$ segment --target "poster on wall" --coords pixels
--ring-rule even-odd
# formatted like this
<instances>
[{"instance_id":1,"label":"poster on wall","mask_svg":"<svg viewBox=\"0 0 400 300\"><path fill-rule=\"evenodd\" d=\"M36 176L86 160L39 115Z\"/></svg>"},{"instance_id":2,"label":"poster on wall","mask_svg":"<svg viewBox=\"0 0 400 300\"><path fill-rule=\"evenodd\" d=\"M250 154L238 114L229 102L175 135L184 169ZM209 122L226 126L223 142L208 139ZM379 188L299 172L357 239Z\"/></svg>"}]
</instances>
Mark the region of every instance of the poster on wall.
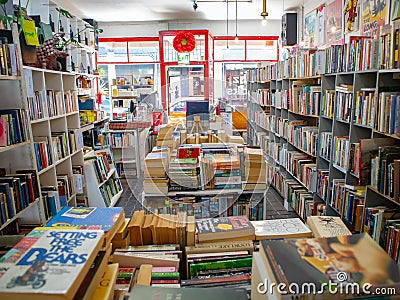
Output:
<instances>
[{"instance_id":1,"label":"poster on wall","mask_svg":"<svg viewBox=\"0 0 400 300\"><path fill-rule=\"evenodd\" d=\"M325 44L325 5L324 5L317 8L316 19L316 46L320 46Z\"/></svg>"},{"instance_id":2,"label":"poster on wall","mask_svg":"<svg viewBox=\"0 0 400 300\"><path fill-rule=\"evenodd\" d=\"M329 3L328 3L325 9L326 29L326 44L328 45L336 43L341 41L342 31L342 0L335 0Z\"/></svg>"},{"instance_id":3,"label":"poster on wall","mask_svg":"<svg viewBox=\"0 0 400 300\"><path fill-rule=\"evenodd\" d=\"M316 24L316 11L314 10L305 16L304 35L305 47L309 47L310 48L315 47Z\"/></svg>"},{"instance_id":4,"label":"poster on wall","mask_svg":"<svg viewBox=\"0 0 400 300\"><path fill-rule=\"evenodd\" d=\"M400 18L400 0L392 0L392 3L391 8L392 6L391 13L391 20L395 20Z\"/></svg>"},{"instance_id":5,"label":"poster on wall","mask_svg":"<svg viewBox=\"0 0 400 300\"><path fill-rule=\"evenodd\" d=\"M359 30L360 22L360 1L362 0L344 0L343 5L343 19L344 33L347 34L351 33L356 32Z\"/></svg>"},{"instance_id":6,"label":"poster on wall","mask_svg":"<svg viewBox=\"0 0 400 300\"><path fill-rule=\"evenodd\" d=\"M363 0L362 7L362 34L368 36L378 36L379 34L380 26L386 24L388 20L388 15L389 0Z\"/></svg>"}]
</instances>

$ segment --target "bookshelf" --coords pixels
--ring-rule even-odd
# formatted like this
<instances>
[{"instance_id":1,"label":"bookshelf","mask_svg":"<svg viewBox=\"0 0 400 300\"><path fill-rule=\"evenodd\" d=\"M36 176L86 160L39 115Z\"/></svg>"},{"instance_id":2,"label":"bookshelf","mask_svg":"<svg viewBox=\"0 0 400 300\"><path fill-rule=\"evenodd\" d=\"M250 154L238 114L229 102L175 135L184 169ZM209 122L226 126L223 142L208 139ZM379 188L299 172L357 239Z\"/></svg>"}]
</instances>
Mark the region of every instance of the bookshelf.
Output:
<instances>
[{"instance_id":1,"label":"bookshelf","mask_svg":"<svg viewBox=\"0 0 400 300\"><path fill-rule=\"evenodd\" d=\"M123 191L122 186L115 167L112 153L110 148L106 147L103 149L94 151L85 156L84 173L85 171L87 200L86 206L97 207L110 207L114 206L121 196Z\"/></svg>"},{"instance_id":2,"label":"bookshelf","mask_svg":"<svg viewBox=\"0 0 400 300\"><path fill-rule=\"evenodd\" d=\"M15 25L10 31L2 31L9 34L1 37L5 47L9 47L10 51L15 51L15 56L10 56L9 73L2 68L2 73L0 83L0 92L2 99L0 106L1 123L2 125L0 155L0 168L2 168L1 183L1 194L0 231L2 231L2 235L19 233L19 227L23 224L42 224L45 220L45 216L43 212L43 203L41 198L40 183L36 169L36 160L32 132L29 122L29 111L26 90L25 78L22 76L22 59L19 42L18 30ZM35 190L27 190L29 183L27 178L22 178L16 179L20 170L28 170L31 175L30 180L36 179ZM11 189L18 189L21 193L13 193ZM4 37L8 38L6 44ZM2 59L8 59L3 56Z\"/></svg>"},{"instance_id":3,"label":"bookshelf","mask_svg":"<svg viewBox=\"0 0 400 300\"><path fill-rule=\"evenodd\" d=\"M60 183L60 176L67 176L69 191L66 193L67 201L65 205L75 206L77 194L74 189L82 190L77 185L77 179L73 177L79 168L83 176L83 139L79 116L77 90L76 85L76 73L60 72L24 66L23 70L27 83L27 90L29 106L31 112L34 108L38 108L36 114L30 114L31 127L34 144L37 148L36 157L38 161L37 168L41 185L57 187Z\"/></svg>"},{"instance_id":4,"label":"bookshelf","mask_svg":"<svg viewBox=\"0 0 400 300\"><path fill-rule=\"evenodd\" d=\"M351 37L348 44L331 46L326 49L315 50L305 49L294 50L290 58L272 65L252 70L247 74L248 86L248 144L253 145L261 145L265 152L268 164L268 180L278 191L284 199L285 207L292 206L303 219L312 214L322 214L340 216L352 232L373 231L368 223L371 218L371 211L376 223L383 222L387 211L399 211L400 203L393 190L398 182L397 176L378 160L389 146L399 146L398 95L400 88L400 69L384 69L391 65L390 58L387 63L379 65L377 60L366 50L372 39ZM363 54L362 60L354 54L358 48ZM379 233L375 238L382 243ZM378 53L377 58L387 57ZM259 94L263 94L261 102ZM365 229L362 224L368 224Z\"/></svg>"},{"instance_id":5,"label":"bookshelf","mask_svg":"<svg viewBox=\"0 0 400 300\"><path fill-rule=\"evenodd\" d=\"M122 178L128 178L139 177L142 172L142 163L144 160L146 142L149 129L147 124L140 125L141 122L137 123L137 127L144 126L144 128L117 130L112 130L105 128L100 132L103 136L104 144L111 147L115 160L115 164L118 175Z\"/></svg>"}]
</instances>

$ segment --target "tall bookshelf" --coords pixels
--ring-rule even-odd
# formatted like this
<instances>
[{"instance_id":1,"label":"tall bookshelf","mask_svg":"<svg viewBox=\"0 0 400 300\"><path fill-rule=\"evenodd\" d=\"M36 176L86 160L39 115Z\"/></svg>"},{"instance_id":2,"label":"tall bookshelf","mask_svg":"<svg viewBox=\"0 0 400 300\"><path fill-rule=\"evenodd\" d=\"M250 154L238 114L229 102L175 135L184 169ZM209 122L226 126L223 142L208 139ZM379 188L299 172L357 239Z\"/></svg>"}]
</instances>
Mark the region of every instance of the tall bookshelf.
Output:
<instances>
[{"instance_id":1,"label":"tall bookshelf","mask_svg":"<svg viewBox=\"0 0 400 300\"><path fill-rule=\"evenodd\" d=\"M400 146L398 110L400 83L400 69L386 69L391 63L383 65L377 63L383 54L378 54L374 63L370 52L366 51L371 39L354 37L348 44L332 46L324 50L309 49L294 51L290 59L262 68L251 70L247 75L249 96L248 101L248 143L252 145L261 145L264 149L268 162L268 180L274 186L284 199L285 207L291 206L305 220L308 215L322 213L327 215L340 216L352 232L371 231L369 217L378 223L385 219L387 211L392 213L392 219L400 210L400 200L394 198L390 186L398 184L398 180L380 160L374 165L373 160L376 156L381 159L386 146ZM364 53L362 60L354 54L358 48ZM375 240L382 243L382 234L373 233ZM260 101L260 92L269 94ZM265 105L271 105L268 110ZM303 203L308 205L302 208Z\"/></svg>"},{"instance_id":2,"label":"tall bookshelf","mask_svg":"<svg viewBox=\"0 0 400 300\"><path fill-rule=\"evenodd\" d=\"M40 180L41 186L53 186L57 187L60 177L66 175L69 180L69 185L73 185L67 193L67 197L65 205L75 206L77 194L75 190L78 189L74 182L74 174L76 169L83 169L83 139L80 124L76 83L76 74L67 72L61 72L30 67L24 66L24 75L27 81L27 92L31 111L35 109L35 113L30 113L33 141L36 143L46 143L47 153L36 153L36 157L39 161L37 168Z\"/></svg>"},{"instance_id":3,"label":"tall bookshelf","mask_svg":"<svg viewBox=\"0 0 400 300\"><path fill-rule=\"evenodd\" d=\"M16 56L14 60L13 70L17 72L11 76L7 75L0 75L0 88L2 99L0 106L2 118L6 114L5 110L21 110L21 115L25 115L20 124L26 132L26 138L21 141L0 147L0 167L4 170L6 174L15 174L19 170L36 170L36 159L33 141L33 136L28 117L29 111L25 86L25 79L22 75L22 58L19 43L19 37L17 29L15 25L10 32L12 36L8 36L8 43L15 45ZM29 203L22 203L17 205L16 201L19 201L14 193L13 200L14 214L6 213L6 217L2 208L2 221L0 225L0 229L1 235L12 233L12 234L19 233L19 225L24 224L43 224L45 218L41 196L40 187L40 178L37 179L39 190L39 195L35 195L35 199L30 200ZM2 123L2 134L6 133L10 135L10 127L5 131ZM6 201L7 205L9 210L10 206L10 202ZM5 204L2 199L2 207L4 208Z\"/></svg>"}]
</instances>

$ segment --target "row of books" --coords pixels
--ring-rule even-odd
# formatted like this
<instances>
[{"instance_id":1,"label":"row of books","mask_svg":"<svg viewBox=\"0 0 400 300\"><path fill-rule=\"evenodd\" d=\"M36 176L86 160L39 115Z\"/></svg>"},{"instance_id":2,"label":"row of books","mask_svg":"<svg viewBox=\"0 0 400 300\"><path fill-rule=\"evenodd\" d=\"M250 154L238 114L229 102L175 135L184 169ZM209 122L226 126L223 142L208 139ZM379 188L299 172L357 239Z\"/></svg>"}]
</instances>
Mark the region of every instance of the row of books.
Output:
<instances>
[{"instance_id":1,"label":"row of books","mask_svg":"<svg viewBox=\"0 0 400 300\"><path fill-rule=\"evenodd\" d=\"M291 86L291 94L289 100L289 110L298 114L318 116L320 111L321 86L306 84L304 84L304 81L294 81Z\"/></svg>"},{"instance_id":2,"label":"row of books","mask_svg":"<svg viewBox=\"0 0 400 300\"><path fill-rule=\"evenodd\" d=\"M285 131L287 134L287 139L291 144L300 149L310 154L311 155L315 156L317 151L318 145L318 127L314 126L309 126L306 121L299 120L301 121L286 121L287 127Z\"/></svg>"},{"instance_id":3,"label":"row of books","mask_svg":"<svg viewBox=\"0 0 400 300\"><path fill-rule=\"evenodd\" d=\"M0 185L0 220L2 224L13 217L19 212L40 197L39 188L36 170L18 170L13 174L7 174L4 169L1 170Z\"/></svg>"},{"instance_id":4,"label":"row of books","mask_svg":"<svg viewBox=\"0 0 400 300\"><path fill-rule=\"evenodd\" d=\"M247 197L243 196L239 197L231 195L225 196L200 197L197 201L195 197L182 197L178 199L168 199L163 203L148 203L148 208L150 212L158 214L169 214L176 215L182 212L186 213L189 216L193 216L197 219L218 217L241 216L246 216L251 220L261 220L263 217L263 202L261 196L258 198L254 196L252 197Z\"/></svg>"},{"instance_id":5,"label":"row of books","mask_svg":"<svg viewBox=\"0 0 400 300\"><path fill-rule=\"evenodd\" d=\"M0 110L0 147L4 147L20 143L27 141L29 136L27 124L28 117L26 111L21 109L9 109L7 110Z\"/></svg>"},{"instance_id":6,"label":"row of books","mask_svg":"<svg viewBox=\"0 0 400 300\"><path fill-rule=\"evenodd\" d=\"M285 89L276 89L274 93L273 92L271 96L272 100L272 106L276 107L277 108L281 108L288 109L289 107L289 101L290 97L289 90Z\"/></svg>"},{"instance_id":7,"label":"row of books","mask_svg":"<svg viewBox=\"0 0 400 300\"><path fill-rule=\"evenodd\" d=\"M273 80L281 78L300 78L316 76L323 74L368 70L389 69L395 69L399 67L399 53L398 49L399 25L397 21L392 25L386 25L382 27L381 34L378 39L362 36L353 36L349 37L349 42L341 45L332 45L324 49L307 49L293 48L289 59L249 72L248 77L249 81L264 81Z\"/></svg>"},{"instance_id":8,"label":"row of books","mask_svg":"<svg viewBox=\"0 0 400 300\"><path fill-rule=\"evenodd\" d=\"M111 146L112 147L134 147L136 143L135 136L135 134L131 132L126 132L124 133L110 133L106 135L107 144Z\"/></svg>"},{"instance_id":9,"label":"row of books","mask_svg":"<svg viewBox=\"0 0 400 300\"><path fill-rule=\"evenodd\" d=\"M375 118L374 113L375 111L374 107L375 103L375 88L364 88L357 91L355 95L355 103L354 116L353 123L366 126L373 127L375 123ZM377 112L377 116L379 116L379 112Z\"/></svg>"},{"instance_id":10,"label":"row of books","mask_svg":"<svg viewBox=\"0 0 400 300\"><path fill-rule=\"evenodd\" d=\"M320 149L319 156L329 161L331 160L332 146L333 140L333 136L332 132L321 132L320 135L320 146L319 144Z\"/></svg>"},{"instance_id":11,"label":"row of books","mask_svg":"<svg viewBox=\"0 0 400 300\"><path fill-rule=\"evenodd\" d=\"M381 193L388 196L399 202L399 193L400 187L399 183L400 161L400 147L388 145L389 146L379 146L377 152L372 152L370 160L371 162L371 170L370 174L371 178L371 186L373 187Z\"/></svg>"},{"instance_id":12,"label":"row of books","mask_svg":"<svg viewBox=\"0 0 400 300\"><path fill-rule=\"evenodd\" d=\"M335 112L335 90L326 89L324 94L323 94L320 111L320 115L324 117L327 117L333 119Z\"/></svg>"},{"instance_id":13,"label":"row of books","mask_svg":"<svg viewBox=\"0 0 400 300\"><path fill-rule=\"evenodd\" d=\"M314 192L316 191L317 175L316 165L314 160L305 154L297 151L289 151L285 148L283 152L284 157L284 161L282 164L286 169L288 171L298 180L306 186L309 191Z\"/></svg>"},{"instance_id":14,"label":"row of books","mask_svg":"<svg viewBox=\"0 0 400 300\"><path fill-rule=\"evenodd\" d=\"M34 136L34 147L37 164L38 171L46 168L50 166L54 163L66 157L75 152L83 147L83 142L82 133L77 130L71 130L67 132L51 132L51 139L47 136Z\"/></svg>"},{"instance_id":15,"label":"row of books","mask_svg":"<svg viewBox=\"0 0 400 300\"><path fill-rule=\"evenodd\" d=\"M374 103L371 104L371 111L375 113L375 118L374 127L377 131L385 133L394 134L400 137L400 130L399 132L400 124L400 113L399 115L400 107L400 92L380 92L376 98L374 98Z\"/></svg>"},{"instance_id":16,"label":"row of books","mask_svg":"<svg viewBox=\"0 0 400 300\"><path fill-rule=\"evenodd\" d=\"M251 91L250 94L250 101L253 101L251 102L256 103L262 106L267 106L272 105L272 95L269 89L258 89L255 91Z\"/></svg>"},{"instance_id":17,"label":"row of books","mask_svg":"<svg viewBox=\"0 0 400 300\"><path fill-rule=\"evenodd\" d=\"M114 196L116 195L122 190L122 186L120 180L116 175L115 172L110 178L105 181L99 189L102 196L105 204L107 208L108 207L111 206L111 202Z\"/></svg>"},{"instance_id":18,"label":"row of books","mask_svg":"<svg viewBox=\"0 0 400 300\"><path fill-rule=\"evenodd\" d=\"M334 136L333 139L333 147L332 160L333 164L342 168L345 170L349 169L350 144L349 137L347 136Z\"/></svg>"},{"instance_id":19,"label":"row of books","mask_svg":"<svg viewBox=\"0 0 400 300\"><path fill-rule=\"evenodd\" d=\"M353 95L352 90L352 86L348 85L341 85L336 87L336 95L335 99L336 107L336 112L335 116L336 120L338 120L343 121L348 123L350 122L352 107Z\"/></svg>"},{"instance_id":20,"label":"row of books","mask_svg":"<svg viewBox=\"0 0 400 300\"><path fill-rule=\"evenodd\" d=\"M178 244L182 246L191 245L195 245L195 237L194 216L189 216L186 212L182 211L175 214L155 214L151 213L147 214L143 210L139 211L135 211L128 226L130 233L130 246L150 245L173 244Z\"/></svg>"},{"instance_id":21,"label":"row of books","mask_svg":"<svg viewBox=\"0 0 400 300\"><path fill-rule=\"evenodd\" d=\"M22 73L19 67L19 52L16 45L12 43L13 42L7 38L9 37L2 36L0 39L0 74L8 76L18 76Z\"/></svg>"},{"instance_id":22,"label":"row of books","mask_svg":"<svg viewBox=\"0 0 400 300\"><path fill-rule=\"evenodd\" d=\"M361 228L361 221L363 217L363 213L365 198L365 187L361 186L354 187L345 184L345 179L332 179L331 205L342 217L346 221L352 226L354 231L360 232Z\"/></svg>"},{"instance_id":23,"label":"row of books","mask_svg":"<svg viewBox=\"0 0 400 300\"><path fill-rule=\"evenodd\" d=\"M110 173L112 170L110 166L106 155L103 155L99 153L90 157L86 157L85 160L87 162L93 164L93 167L96 178L99 185L104 183L110 176Z\"/></svg>"},{"instance_id":24,"label":"row of books","mask_svg":"<svg viewBox=\"0 0 400 300\"><path fill-rule=\"evenodd\" d=\"M63 115L78 111L77 91L73 90L64 91L63 93L60 91L49 90L45 91L35 91L33 97L27 97L30 116L30 120L36 120Z\"/></svg>"}]
</instances>

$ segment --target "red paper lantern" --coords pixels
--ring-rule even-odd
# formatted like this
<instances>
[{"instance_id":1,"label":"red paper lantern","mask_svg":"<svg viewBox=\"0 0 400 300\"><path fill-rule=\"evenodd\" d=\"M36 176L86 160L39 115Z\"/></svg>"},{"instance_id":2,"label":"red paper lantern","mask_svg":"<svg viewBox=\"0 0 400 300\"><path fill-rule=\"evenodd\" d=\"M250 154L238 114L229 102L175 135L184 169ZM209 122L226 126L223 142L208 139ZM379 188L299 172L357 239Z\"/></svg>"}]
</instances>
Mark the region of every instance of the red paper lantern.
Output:
<instances>
[{"instance_id":1,"label":"red paper lantern","mask_svg":"<svg viewBox=\"0 0 400 300\"><path fill-rule=\"evenodd\" d=\"M173 46L176 51L181 53L184 52L190 52L194 50L195 46L195 38L194 36L191 32L187 31L179 31L176 35L173 41Z\"/></svg>"}]
</instances>

